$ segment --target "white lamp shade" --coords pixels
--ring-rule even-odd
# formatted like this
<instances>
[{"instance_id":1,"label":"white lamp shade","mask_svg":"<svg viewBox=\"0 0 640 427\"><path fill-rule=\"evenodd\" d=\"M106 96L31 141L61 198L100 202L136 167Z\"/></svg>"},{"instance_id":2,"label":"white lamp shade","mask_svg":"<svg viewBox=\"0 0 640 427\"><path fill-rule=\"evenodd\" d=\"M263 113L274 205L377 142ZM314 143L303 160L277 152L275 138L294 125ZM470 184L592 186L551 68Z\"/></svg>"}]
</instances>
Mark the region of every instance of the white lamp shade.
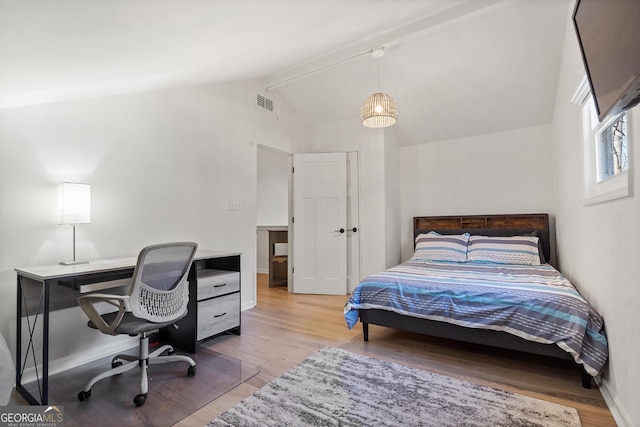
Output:
<instances>
[{"instance_id":1,"label":"white lamp shade","mask_svg":"<svg viewBox=\"0 0 640 427\"><path fill-rule=\"evenodd\" d=\"M58 224L75 224L90 223L91 187L89 184L66 183L59 183L58 188L59 216Z\"/></svg>"}]
</instances>

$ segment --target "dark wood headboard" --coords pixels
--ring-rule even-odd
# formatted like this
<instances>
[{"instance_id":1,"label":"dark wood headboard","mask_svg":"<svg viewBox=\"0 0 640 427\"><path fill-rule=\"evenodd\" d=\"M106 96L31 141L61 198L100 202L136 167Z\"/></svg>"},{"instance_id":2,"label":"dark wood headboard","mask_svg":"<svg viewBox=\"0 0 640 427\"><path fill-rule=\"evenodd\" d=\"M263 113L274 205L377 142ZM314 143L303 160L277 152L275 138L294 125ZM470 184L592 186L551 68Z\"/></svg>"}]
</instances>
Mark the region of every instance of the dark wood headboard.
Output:
<instances>
[{"instance_id":1,"label":"dark wood headboard","mask_svg":"<svg viewBox=\"0 0 640 427\"><path fill-rule=\"evenodd\" d=\"M549 220L548 214L505 214L501 215L479 215L457 216L425 216L413 218L414 238L421 233L426 233L432 230L442 234L460 234L466 232L477 235L502 236L524 235L536 232L539 238L546 261L549 262L551 258Z\"/></svg>"}]
</instances>

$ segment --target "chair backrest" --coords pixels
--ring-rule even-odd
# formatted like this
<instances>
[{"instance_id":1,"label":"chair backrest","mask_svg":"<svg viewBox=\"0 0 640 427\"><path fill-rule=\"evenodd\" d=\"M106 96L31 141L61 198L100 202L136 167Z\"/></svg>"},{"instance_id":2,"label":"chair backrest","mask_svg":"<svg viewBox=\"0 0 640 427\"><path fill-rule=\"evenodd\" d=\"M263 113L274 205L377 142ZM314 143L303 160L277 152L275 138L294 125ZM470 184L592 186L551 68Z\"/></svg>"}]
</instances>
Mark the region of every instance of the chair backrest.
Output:
<instances>
[{"instance_id":1,"label":"chair backrest","mask_svg":"<svg viewBox=\"0 0 640 427\"><path fill-rule=\"evenodd\" d=\"M131 313L135 316L153 322L165 322L179 319L186 314L189 295L189 289L187 278L190 269L197 249L197 243L191 242L176 242L148 246L141 250L135 268L129 293Z\"/></svg>"}]
</instances>

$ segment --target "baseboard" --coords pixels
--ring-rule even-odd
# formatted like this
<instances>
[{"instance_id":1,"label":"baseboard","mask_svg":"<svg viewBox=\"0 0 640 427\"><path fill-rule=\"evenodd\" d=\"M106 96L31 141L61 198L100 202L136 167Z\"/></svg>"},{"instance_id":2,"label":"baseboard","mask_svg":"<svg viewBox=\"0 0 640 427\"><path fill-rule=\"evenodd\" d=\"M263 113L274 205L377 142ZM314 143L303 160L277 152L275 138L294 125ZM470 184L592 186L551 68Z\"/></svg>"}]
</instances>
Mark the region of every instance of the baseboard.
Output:
<instances>
[{"instance_id":1,"label":"baseboard","mask_svg":"<svg viewBox=\"0 0 640 427\"><path fill-rule=\"evenodd\" d=\"M607 383L603 383L602 381L597 381L599 389L618 427L637 427L625 409L615 393L612 393Z\"/></svg>"},{"instance_id":2,"label":"baseboard","mask_svg":"<svg viewBox=\"0 0 640 427\"><path fill-rule=\"evenodd\" d=\"M116 343L96 347L82 352L78 352L55 360L49 361L49 376L62 372L93 361L109 355L114 355L138 346L139 342L137 337L123 339ZM23 385L36 380L36 370L33 366L25 369L21 381ZM41 376L42 372L42 365L37 365L37 371Z\"/></svg>"},{"instance_id":3,"label":"baseboard","mask_svg":"<svg viewBox=\"0 0 640 427\"><path fill-rule=\"evenodd\" d=\"M269 274L269 270L267 269L262 269L258 268L256 271L256 273L261 274Z\"/></svg>"},{"instance_id":4,"label":"baseboard","mask_svg":"<svg viewBox=\"0 0 640 427\"><path fill-rule=\"evenodd\" d=\"M243 311L251 309L255 307L256 307L256 305L255 301L252 301L242 304L241 309L241 311Z\"/></svg>"}]
</instances>

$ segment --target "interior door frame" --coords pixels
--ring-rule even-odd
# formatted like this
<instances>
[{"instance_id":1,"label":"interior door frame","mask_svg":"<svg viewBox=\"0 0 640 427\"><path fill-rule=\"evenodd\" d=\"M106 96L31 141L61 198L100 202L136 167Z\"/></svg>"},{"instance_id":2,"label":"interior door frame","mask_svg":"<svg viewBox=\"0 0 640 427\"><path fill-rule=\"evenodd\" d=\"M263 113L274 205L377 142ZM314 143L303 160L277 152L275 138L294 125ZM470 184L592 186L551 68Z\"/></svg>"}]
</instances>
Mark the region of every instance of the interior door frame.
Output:
<instances>
[{"instance_id":1,"label":"interior door frame","mask_svg":"<svg viewBox=\"0 0 640 427\"><path fill-rule=\"evenodd\" d=\"M254 194L257 201L257 186L258 154L258 149L263 149L283 155L287 158L288 176L288 195L287 199L288 209L288 243L292 240L290 221L291 223L292 195L291 191L292 189L291 174L292 160L293 154L286 151L263 144L257 143L254 150L255 156L255 166L256 176ZM254 275L257 274L258 268L258 253L257 236L254 240L254 254L253 265ZM253 279L254 284L253 291L253 300L256 306L257 304L257 282L255 276ZM291 264L289 260L287 277L288 279L287 285L289 292L292 278L291 271ZM290 242L288 245L288 261L292 255L291 250L292 246ZM254 213L255 225L257 229L257 205Z\"/></svg>"},{"instance_id":2,"label":"interior door frame","mask_svg":"<svg viewBox=\"0 0 640 427\"><path fill-rule=\"evenodd\" d=\"M358 151L347 151L347 179L348 183L347 194L347 220L348 234L347 239L348 243L347 250L347 255L348 259L347 266L347 293L351 293L355 287L360 281L361 250L360 243L360 237L361 233L360 226L360 211L359 196L360 192L359 177L360 166L359 161L360 156ZM353 211L355 207L355 215Z\"/></svg>"}]
</instances>

